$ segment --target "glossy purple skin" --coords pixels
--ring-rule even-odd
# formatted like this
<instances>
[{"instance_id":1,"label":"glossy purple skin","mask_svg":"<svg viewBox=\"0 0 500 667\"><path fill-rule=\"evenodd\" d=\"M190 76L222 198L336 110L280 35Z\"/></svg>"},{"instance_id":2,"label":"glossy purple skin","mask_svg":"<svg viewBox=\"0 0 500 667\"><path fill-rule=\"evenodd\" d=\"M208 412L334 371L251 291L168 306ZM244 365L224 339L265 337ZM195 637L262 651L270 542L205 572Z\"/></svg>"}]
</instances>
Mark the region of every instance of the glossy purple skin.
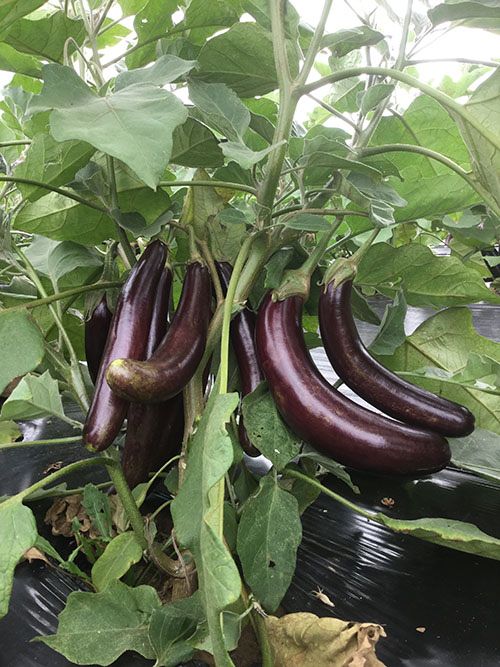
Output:
<instances>
[{"instance_id":1,"label":"glossy purple skin","mask_svg":"<svg viewBox=\"0 0 500 667\"><path fill-rule=\"evenodd\" d=\"M351 303L352 281L346 281L336 288L331 282L321 293L319 304L319 319L321 335L327 355L334 369L341 379L357 394L379 410L403 422L438 433L445 436L460 437L470 434L474 429L474 415L465 407L434 394L405 381L387 369L372 357L361 341L352 314Z\"/></svg>"},{"instance_id":2,"label":"glossy purple skin","mask_svg":"<svg viewBox=\"0 0 500 667\"><path fill-rule=\"evenodd\" d=\"M147 481L149 472L154 471L174 455L182 442L183 422L182 396L163 403L151 404L130 403L127 415L127 431L122 456L122 466L125 477L131 489L141 482ZM157 346L166 334L168 309L172 280L171 271L164 269L157 287L146 354L147 359L153 354Z\"/></svg>"},{"instance_id":3,"label":"glossy purple skin","mask_svg":"<svg viewBox=\"0 0 500 667\"><path fill-rule=\"evenodd\" d=\"M85 322L85 329L84 333L85 343L85 353L89 374L94 384L96 383L100 365L112 319L112 314L107 305L105 293L90 316Z\"/></svg>"},{"instance_id":4,"label":"glossy purple skin","mask_svg":"<svg viewBox=\"0 0 500 667\"><path fill-rule=\"evenodd\" d=\"M146 355L151 321L157 285L163 270L166 258L166 247L161 241L155 241L148 246L131 272L121 291L113 317L96 383L94 395L83 430L83 442L90 450L101 451L110 446L118 434L126 415L128 403L111 391L105 377L107 367L114 359L126 356L135 359L144 359Z\"/></svg>"},{"instance_id":5,"label":"glossy purple skin","mask_svg":"<svg viewBox=\"0 0 500 667\"><path fill-rule=\"evenodd\" d=\"M306 347L301 326L302 298L297 295L275 303L268 293L259 310L256 329L256 345L260 365L268 381L271 393L284 420L297 435L320 451L343 464L357 469L382 474L418 476L440 470L450 462L450 448L442 436L399 423L372 412L354 403L332 387L319 373Z\"/></svg>"},{"instance_id":6,"label":"glossy purple skin","mask_svg":"<svg viewBox=\"0 0 500 667\"><path fill-rule=\"evenodd\" d=\"M211 285L209 270L199 262L194 262L187 267L186 274L179 304L167 333L154 353L148 361L135 361L133 357L123 355L120 360L108 368L106 378L113 391L123 398L133 402L150 403L165 401L179 393L194 375L204 353L211 310Z\"/></svg>"},{"instance_id":7,"label":"glossy purple skin","mask_svg":"<svg viewBox=\"0 0 500 667\"><path fill-rule=\"evenodd\" d=\"M232 319L230 333L231 341L235 354L239 370L242 398L253 391L264 379L263 375L258 364L254 340L256 316L249 308L245 308ZM260 456L260 451L253 446L249 439L243 423L243 417L240 411L239 420L239 440L244 451L251 456ZM215 262L224 293L226 294L232 271L231 264L224 262Z\"/></svg>"}]
</instances>

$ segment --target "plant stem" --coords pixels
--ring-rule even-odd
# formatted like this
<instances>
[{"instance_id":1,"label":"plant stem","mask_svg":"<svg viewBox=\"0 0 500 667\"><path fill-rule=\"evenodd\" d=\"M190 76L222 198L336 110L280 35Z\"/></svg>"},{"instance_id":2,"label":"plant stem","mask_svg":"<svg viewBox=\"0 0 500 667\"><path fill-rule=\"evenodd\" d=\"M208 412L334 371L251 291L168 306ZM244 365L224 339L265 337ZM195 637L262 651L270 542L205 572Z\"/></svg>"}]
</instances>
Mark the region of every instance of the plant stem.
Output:
<instances>
[{"instance_id":1,"label":"plant stem","mask_svg":"<svg viewBox=\"0 0 500 667\"><path fill-rule=\"evenodd\" d=\"M391 78L413 87L433 98L445 107L459 116L476 130L495 147L500 151L500 137L494 132L485 127L476 117L471 114L460 104L444 93L406 73L390 68L361 66L346 69L326 76L319 80L303 86L300 90L300 94L307 94L326 85L350 78L365 74L371 74Z\"/></svg>"},{"instance_id":2,"label":"plant stem","mask_svg":"<svg viewBox=\"0 0 500 667\"><path fill-rule=\"evenodd\" d=\"M454 161L438 152L432 150L419 145L405 144L386 144L381 146L365 148L361 149L358 153L361 157L367 157L373 155L382 154L388 152L411 152L422 155L439 162L451 169L467 182L469 186L477 192L484 200L487 205L494 211L496 215L500 216L500 208L494 199L486 189L481 186L470 174Z\"/></svg>"},{"instance_id":3,"label":"plant stem","mask_svg":"<svg viewBox=\"0 0 500 667\"><path fill-rule=\"evenodd\" d=\"M215 264L214 259L207 242L198 240L198 244L201 249L203 257L209 268L211 276L213 286L215 291L217 303L221 303L224 299L224 295L222 289L218 273Z\"/></svg>"},{"instance_id":4,"label":"plant stem","mask_svg":"<svg viewBox=\"0 0 500 667\"><path fill-rule=\"evenodd\" d=\"M0 148L3 148L15 146L29 145L31 144L31 140L14 140L10 141L0 142Z\"/></svg>"},{"instance_id":5,"label":"plant stem","mask_svg":"<svg viewBox=\"0 0 500 667\"><path fill-rule=\"evenodd\" d=\"M8 443L0 443L0 450L16 448L25 448L37 446L42 446L47 445L51 446L61 444L65 444L81 442L81 436L71 436L69 437L58 438L52 439L47 439L28 441L24 441Z\"/></svg>"},{"instance_id":6,"label":"plant stem","mask_svg":"<svg viewBox=\"0 0 500 667\"><path fill-rule=\"evenodd\" d=\"M120 287L124 284L120 281L109 281L107 282L100 282L90 285L75 288L61 292L42 298L31 301L27 303L9 307L1 310L0 312L9 312L27 309L31 309L48 305L56 301L68 298L92 291Z\"/></svg>"},{"instance_id":7,"label":"plant stem","mask_svg":"<svg viewBox=\"0 0 500 667\"><path fill-rule=\"evenodd\" d=\"M500 61L475 59L459 57L453 58L448 58L417 59L406 60L403 65L404 67L408 67L420 64L429 64L443 62L450 62L466 64L479 65L495 68L500 67Z\"/></svg>"},{"instance_id":8,"label":"plant stem","mask_svg":"<svg viewBox=\"0 0 500 667\"><path fill-rule=\"evenodd\" d=\"M357 131L358 127L356 123L346 116L340 112L335 109L334 107L320 99L311 94L306 95L331 114L344 122L349 125L355 130Z\"/></svg>"},{"instance_id":9,"label":"plant stem","mask_svg":"<svg viewBox=\"0 0 500 667\"><path fill-rule=\"evenodd\" d=\"M338 259L333 262L326 271L322 282L326 285L333 281L336 286L341 285L344 281L353 279L355 277L359 264L368 251L381 230L378 226L371 233L368 237L358 249L351 257Z\"/></svg>"},{"instance_id":10,"label":"plant stem","mask_svg":"<svg viewBox=\"0 0 500 667\"><path fill-rule=\"evenodd\" d=\"M253 625L256 630L261 651L261 663L262 667L274 667L274 662L271 648L265 624L265 621L257 611L252 611Z\"/></svg>"},{"instance_id":11,"label":"plant stem","mask_svg":"<svg viewBox=\"0 0 500 667\"><path fill-rule=\"evenodd\" d=\"M302 69L296 80L296 85L300 86L306 83L308 77L314 64L315 59L321 45L321 41L323 36L327 19L331 10L333 0L325 0L321 16L308 49L306 55Z\"/></svg>"},{"instance_id":12,"label":"plant stem","mask_svg":"<svg viewBox=\"0 0 500 667\"><path fill-rule=\"evenodd\" d=\"M159 186L166 187L181 187L185 186L194 187L205 187L229 189L244 192L255 195L257 194L256 188L242 184L223 181L209 180L173 180L171 181L160 181Z\"/></svg>"},{"instance_id":13,"label":"plant stem","mask_svg":"<svg viewBox=\"0 0 500 667\"><path fill-rule=\"evenodd\" d=\"M399 70L403 67L405 61L406 53L406 49L408 38L409 31L411 24L413 0L407 0L406 12L404 17L403 28L399 48L398 55L394 67Z\"/></svg>"},{"instance_id":14,"label":"plant stem","mask_svg":"<svg viewBox=\"0 0 500 667\"><path fill-rule=\"evenodd\" d=\"M119 464L107 455L104 459L108 473L122 504L135 536L142 549L146 551L148 544L144 532L144 522L132 493L126 481L122 470Z\"/></svg>"},{"instance_id":15,"label":"plant stem","mask_svg":"<svg viewBox=\"0 0 500 667\"><path fill-rule=\"evenodd\" d=\"M254 239L254 235L249 235L245 240L241 247L234 265L223 308L220 360L220 379L219 394L226 394L228 385L229 359L229 340L231 316L238 282L244 265L248 257Z\"/></svg>"},{"instance_id":16,"label":"plant stem","mask_svg":"<svg viewBox=\"0 0 500 667\"><path fill-rule=\"evenodd\" d=\"M115 225L121 248L127 259L129 264L129 268L133 267L137 262L135 254L128 240L126 232L116 220L114 220ZM116 180L116 176L114 164L114 160L111 156L107 155L106 160L108 175L111 191L111 204L112 210L119 211L118 193Z\"/></svg>"},{"instance_id":17,"label":"plant stem","mask_svg":"<svg viewBox=\"0 0 500 667\"><path fill-rule=\"evenodd\" d=\"M114 2L114 0L108 0L108 1L95 25L93 27L93 33L95 37L97 37L102 26L106 18L106 17Z\"/></svg>"},{"instance_id":18,"label":"plant stem","mask_svg":"<svg viewBox=\"0 0 500 667\"><path fill-rule=\"evenodd\" d=\"M91 201L58 187L36 180L27 178L8 175L0 175L0 182L9 182L30 185L43 188L56 193L73 200L79 203L108 215L107 209Z\"/></svg>"},{"instance_id":19,"label":"plant stem","mask_svg":"<svg viewBox=\"0 0 500 667\"><path fill-rule=\"evenodd\" d=\"M322 215L341 216L352 215L364 217L369 217L369 212L347 209L313 208L304 207L301 205L295 205L273 212L271 217L274 218L290 213L297 212L299 213L306 212L313 215ZM294 219L291 216L290 219Z\"/></svg>"}]
</instances>

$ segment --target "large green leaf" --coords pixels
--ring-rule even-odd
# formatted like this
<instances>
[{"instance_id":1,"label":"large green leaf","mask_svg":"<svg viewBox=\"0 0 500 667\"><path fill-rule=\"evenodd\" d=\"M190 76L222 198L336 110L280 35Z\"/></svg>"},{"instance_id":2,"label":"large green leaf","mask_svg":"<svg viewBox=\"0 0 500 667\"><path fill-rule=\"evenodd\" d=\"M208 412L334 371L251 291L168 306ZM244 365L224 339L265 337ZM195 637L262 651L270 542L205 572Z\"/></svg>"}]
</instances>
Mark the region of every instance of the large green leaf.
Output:
<instances>
[{"instance_id":1,"label":"large green leaf","mask_svg":"<svg viewBox=\"0 0 500 667\"><path fill-rule=\"evenodd\" d=\"M274 474L271 473L261 479L258 491L244 505L238 529L237 548L245 579L254 594L267 611L272 612L278 607L290 584L295 569L297 549L301 541L302 533L298 504L296 498L280 487Z\"/></svg>"},{"instance_id":2,"label":"large green leaf","mask_svg":"<svg viewBox=\"0 0 500 667\"><path fill-rule=\"evenodd\" d=\"M198 58L200 68L195 76L206 81L225 83L241 97L253 97L257 95L263 95L277 88L277 78L273 50L271 34L256 24L244 22L235 24L227 31L214 37L203 46ZM296 73L298 65L296 57L290 52L292 74Z\"/></svg>"},{"instance_id":3,"label":"large green leaf","mask_svg":"<svg viewBox=\"0 0 500 667\"><path fill-rule=\"evenodd\" d=\"M24 553L36 543L37 531L35 519L31 509L23 505L21 500L15 496L0 503L0 618L7 614L12 587L14 569Z\"/></svg>"},{"instance_id":4,"label":"large green leaf","mask_svg":"<svg viewBox=\"0 0 500 667\"><path fill-rule=\"evenodd\" d=\"M19 52L7 44L1 41L0 46L0 70L12 72L30 77L41 78L42 74L42 66L37 59L31 56Z\"/></svg>"},{"instance_id":5,"label":"large green leaf","mask_svg":"<svg viewBox=\"0 0 500 667\"><path fill-rule=\"evenodd\" d=\"M382 293L392 296L401 288L409 305L417 306L431 306L435 307L467 304L480 301L500 303L499 297L486 287L480 274L465 265L456 257L438 257L427 247L417 244L409 244L397 248L385 243L377 243L370 248L360 263L356 279L358 284L377 288Z\"/></svg>"},{"instance_id":6,"label":"large green leaf","mask_svg":"<svg viewBox=\"0 0 500 667\"><path fill-rule=\"evenodd\" d=\"M210 397L190 444L185 478L178 494L172 502L171 509L178 541L192 552L196 565L202 601L209 625L212 642L219 656L225 653L225 643L221 623L221 615L224 608L236 601L240 597L241 587L239 573L227 547L218 534L218 523L222 511L221 504L223 500L217 491L233 460L233 445L225 427L238 404L238 394L218 395L216 389Z\"/></svg>"},{"instance_id":7,"label":"large green leaf","mask_svg":"<svg viewBox=\"0 0 500 667\"><path fill-rule=\"evenodd\" d=\"M472 471L488 478L500 481L500 435L483 429L477 428L473 433L468 436L461 438L454 438L449 440L452 453L452 463L461 468Z\"/></svg>"},{"instance_id":8,"label":"large green leaf","mask_svg":"<svg viewBox=\"0 0 500 667\"><path fill-rule=\"evenodd\" d=\"M110 584L104 591L99 593L83 592L73 592L69 595L65 609L60 613L58 629L55 635L38 638L43 642L66 657L71 662L81 665L110 665L127 650L135 651L147 658L152 659L155 655L148 636L148 630L151 617L155 610L161 607L161 603L155 590L149 586L129 587L119 581Z\"/></svg>"},{"instance_id":9,"label":"large green leaf","mask_svg":"<svg viewBox=\"0 0 500 667\"><path fill-rule=\"evenodd\" d=\"M407 152L385 153L384 157L401 176L402 180L393 175L389 175L388 181L407 202L406 206L395 212L395 219L400 222L422 217L435 218L441 215L460 210L478 201L479 197L461 177L442 164L421 155ZM384 144L404 143L427 147L452 159L467 171L470 170L470 161L467 149L453 120L438 102L422 94L412 102L401 119L395 116L383 117L371 141L371 145L380 146ZM364 162L378 166L377 158L366 158Z\"/></svg>"},{"instance_id":10,"label":"large green leaf","mask_svg":"<svg viewBox=\"0 0 500 667\"><path fill-rule=\"evenodd\" d=\"M457 122L471 155L471 160L474 173L478 180L493 197L500 209L500 151L467 122L460 117L456 116ZM500 126L500 68L497 68L489 78L475 90L465 105L465 109L480 122L487 129L497 133ZM497 10L500 15L500 7Z\"/></svg>"},{"instance_id":11,"label":"large green leaf","mask_svg":"<svg viewBox=\"0 0 500 667\"><path fill-rule=\"evenodd\" d=\"M79 141L72 141L58 142L49 134L40 133L34 136L25 159L14 171L15 176L39 181L54 186L60 186L69 183L75 175L90 159L96 150L87 143ZM34 201L47 194L47 189L35 186L19 184L19 188L24 198L29 200Z\"/></svg>"},{"instance_id":12,"label":"large green leaf","mask_svg":"<svg viewBox=\"0 0 500 667\"><path fill-rule=\"evenodd\" d=\"M0 390L3 391L9 382L16 377L21 376L35 369L42 361L44 354L44 344L41 332L25 310L12 312L6 311L0 311L0 339L3 343L0 347Z\"/></svg>"},{"instance_id":13,"label":"large green leaf","mask_svg":"<svg viewBox=\"0 0 500 667\"><path fill-rule=\"evenodd\" d=\"M46 0L0 0L0 37L3 37L8 27L20 18L30 13L45 4Z\"/></svg>"},{"instance_id":14,"label":"large green leaf","mask_svg":"<svg viewBox=\"0 0 500 667\"><path fill-rule=\"evenodd\" d=\"M500 362L500 344L479 335L473 327L471 312L466 308L451 308L435 314L418 327L395 352L392 357L385 356L380 358L381 363L395 371L409 372L431 366L453 373L465 368L472 352ZM500 434L500 403L498 396L476 388L448 383L437 378L431 378L415 374L414 381L428 390L467 406L475 416L477 426Z\"/></svg>"},{"instance_id":15,"label":"large green leaf","mask_svg":"<svg viewBox=\"0 0 500 667\"><path fill-rule=\"evenodd\" d=\"M66 41L70 39L80 46L86 34L83 20L69 18L62 10L36 20L24 19L19 20L12 24L6 35L3 36L4 41L18 51L32 55L45 60L62 63Z\"/></svg>"},{"instance_id":16,"label":"large green leaf","mask_svg":"<svg viewBox=\"0 0 500 667\"><path fill-rule=\"evenodd\" d=\"M59 65L48 65L43 68L44 86L41 94L32 100L31 112L51 110L50 122L51 132L57 141L76 139L87 142L99 150L121 160L128 166L150 187L155 188L162 176L171 156L173 129L187 120L187 110L175 95L149 83L132 85L106 97L97 97L72 68Z\"/></svg>"}]
</instances>

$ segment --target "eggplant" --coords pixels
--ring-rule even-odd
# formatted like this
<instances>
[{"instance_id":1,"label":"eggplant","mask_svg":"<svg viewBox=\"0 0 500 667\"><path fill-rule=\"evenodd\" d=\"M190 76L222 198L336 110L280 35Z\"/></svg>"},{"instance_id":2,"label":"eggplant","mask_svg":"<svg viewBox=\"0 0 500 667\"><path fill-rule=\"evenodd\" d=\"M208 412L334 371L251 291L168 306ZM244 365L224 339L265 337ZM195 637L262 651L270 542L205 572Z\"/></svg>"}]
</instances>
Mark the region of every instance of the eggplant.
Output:
<instances>
[{"instance_id":1,"label":"eggplant","mask_svg":"<svg viewBox=\"0 0 500 667\"><path fill-rule=\"evenodd\" d=\"M306 442L333 459L352 468L381 474L417 476L437 471L445 467L450 462L450 451L447 441L440 435L402 424L357 405L332 387L319 373L305 345L301 322L303 299L298 296L291 296L282 301L273 302L272 293L267 293L259 309L256 326L256 346L259 361L280 414L291 429Z\"/></svg>"},{"instance_id":2,"label":"eggplant","mask_svg":"<svg viewBox=\"0 0 500 667\"><path fill-rule=\"evenodd\" d=\"M351 305L352 281L346 281L336 288L332 282L321 293L319 303L319 320L321 335L327 355L335 371L345 384L366 401L383 412L405 423L438 433L445 436L460 437L470 434L474 429L474 415L465 407L420 388L402 379L387 369L372 357L361 341L353 318Z\"/></svg>"},{"instance_id":3,"label":"eggplant","mask_svg":"<svg viewBox=\"0 0 500 667\"><path fill-rule=\"evenodd\" d=\"M85 353L89 374L94 385L96 382L102 357L105 347L108 334L112 319L112 314L108 307L105 293L85 322L84 333Z\"/></svg>"},{"instance_id":4,"label":"eggplant","mask_svg":"<svg viewBox=\"0 0 500 667\"><path fill-rule=\"evenodd\" d=\"M164 267L166 256L166 245L159 241L155 241L148 246L130 273L120 293L112 320L97 379L93 399L83 428L83 442L92 451L101 451L109 447L118 434L126 415L128 407L127 401L114 394L106 381L105 375L108 365L115 359L125 356L135 359L145 359L149 336L149 331L155 299L156 288Z\"/></svg>"},{"instance_id":5,"label":"eggplant","mask_svg":"<svg viewBox=\"0 0 500 667\"><path fill-rule=\"evenodd\" d=\"M211 309L211 285L209 270L199 262L194 262L188 265L179 304L167 333L152 356L146 361L138 361L129 355L124 355L111 363L106 372L106 379L113 392L123 399L135 402L147 403L162 402L178 394L190 380L194 374L202 358L205 348Z\"/></svg>"},{"instance_id":6,"label":"eggplant","mask_svg":"<svg viewBox=\"0 0 500 667\"><path fill-rule=\"evenodd\" d=\"M231 341L235 354L239 371L242 398L253 391L264 379L263 375L258 364L254 341L255 325L255 315L253 311L246 307L232 319L230 333ZM251 456L260 456L260 451L253 446L244 427L243 416L240 410L238 431L240 444L245 452ZM226 294L232 272L232 266L226 262L215 262L224 293Z\"/></svg>"},{"instance_id":7,"label":"eggplant","mask_svg":"<svg viewBox=\"0 0 500 667\"><path fill-rule=\"evenodd\" d=\"M139 403L130 403L127 415L127 431L122 456L122 468L130 488L148 480L148 473L155 470L177 453L182 442L183 428L183 412L182 395L165 402L147 405ZM165 268L157 286L146 354L146 359L151 356L167 331L167 319L172 280L172 273Z\"/></svg>"}]
</instances>

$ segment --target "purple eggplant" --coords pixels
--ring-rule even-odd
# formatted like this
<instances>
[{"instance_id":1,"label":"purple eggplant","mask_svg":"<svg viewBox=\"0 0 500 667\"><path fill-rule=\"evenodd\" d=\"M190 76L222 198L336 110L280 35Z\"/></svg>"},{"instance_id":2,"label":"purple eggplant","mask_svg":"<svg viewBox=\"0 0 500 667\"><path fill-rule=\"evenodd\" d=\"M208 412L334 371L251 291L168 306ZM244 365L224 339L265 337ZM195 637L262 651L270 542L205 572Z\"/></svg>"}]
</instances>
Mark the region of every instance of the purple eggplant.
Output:
<instances>
[{"instance_id":1,"label":"purple eggplant","mask_svg":"<svg viewBox=\"0 0 500 667\"><path fill-rule=\"evenodd\" d=\"M112 314L107 305L106 295L104 294L98 304L85 322L85 329L84 333L85 345L85 353L89 374L94 384L96 383L100 365L112 319Z\"/></svg>"}]
</instances>

